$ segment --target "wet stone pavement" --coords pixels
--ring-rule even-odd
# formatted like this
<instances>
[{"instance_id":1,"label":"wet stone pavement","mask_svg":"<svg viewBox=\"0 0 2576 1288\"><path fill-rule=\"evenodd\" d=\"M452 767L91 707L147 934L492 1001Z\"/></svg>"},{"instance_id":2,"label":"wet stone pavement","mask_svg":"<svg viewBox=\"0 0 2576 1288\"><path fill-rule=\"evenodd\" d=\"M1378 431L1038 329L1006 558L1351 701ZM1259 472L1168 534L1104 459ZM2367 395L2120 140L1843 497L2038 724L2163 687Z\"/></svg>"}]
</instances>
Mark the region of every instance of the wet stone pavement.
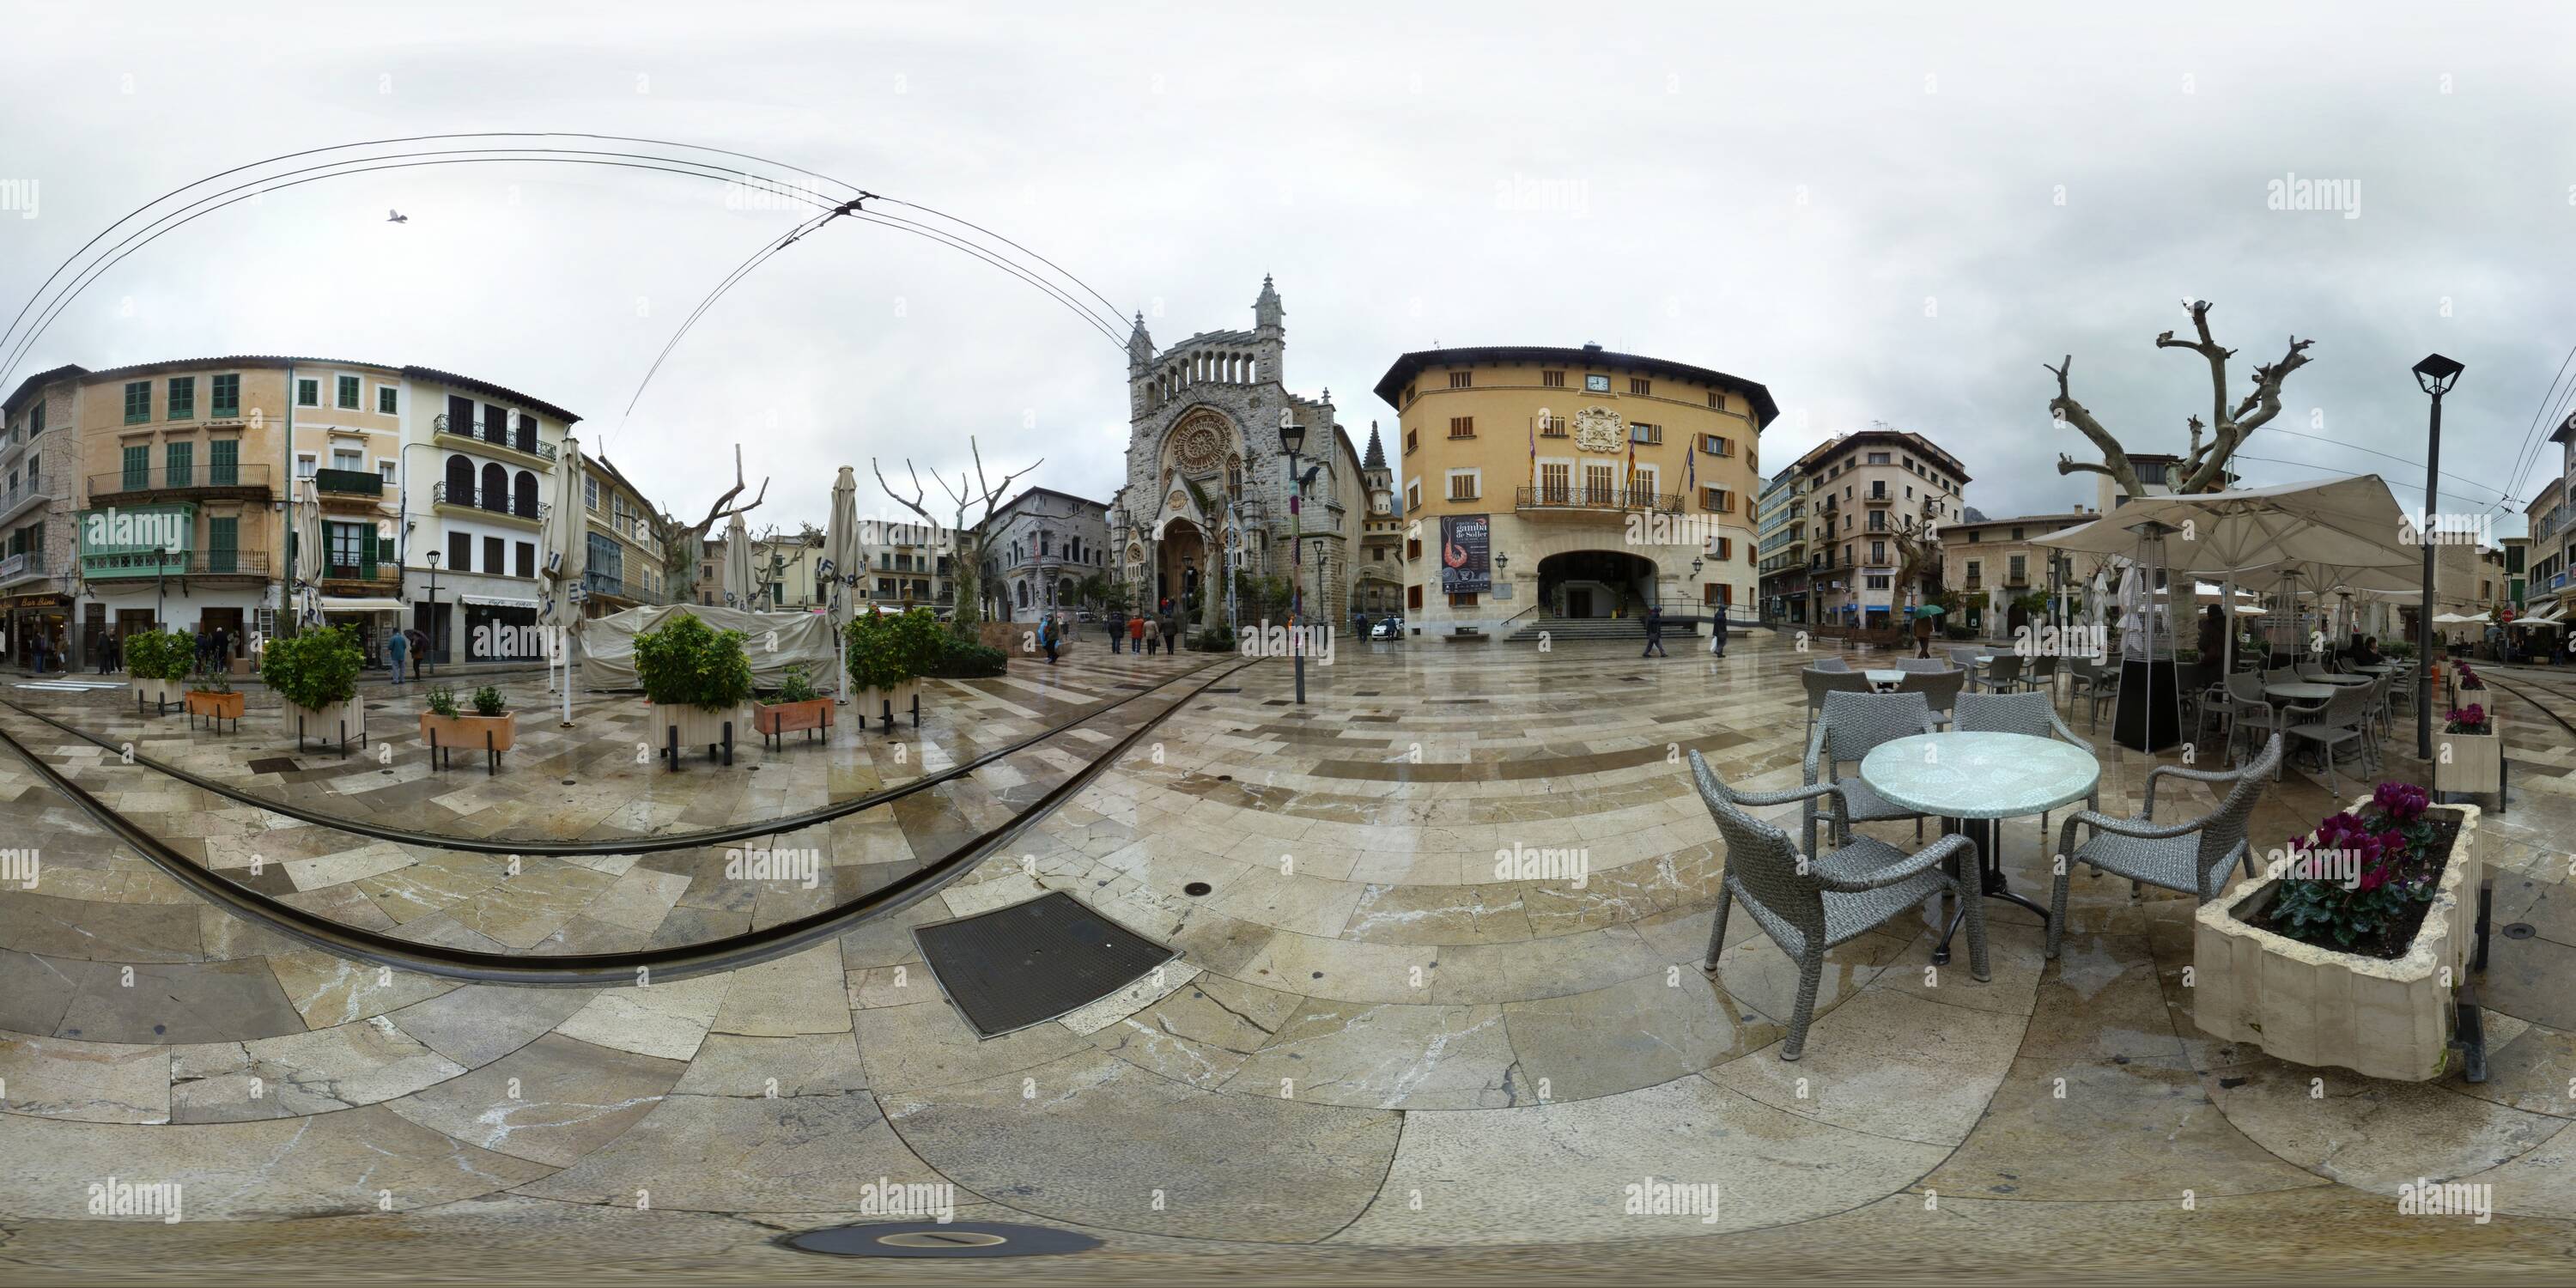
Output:
<instances>
[{"instance_id":1,"label":"wet stone pavement","mask_svg":"<svg viewBox=\"0 0 2576 1288\"><path fill-rule=\"evenodd\" d=\"M2126 1272L2151 1260L2196 1275L2571 1271L2576 1253L2576 777L2576 675L2497 666L2514 798L2479 829L2501 934L2486 978L2490 1078L2402 1084L2286 1064L2193 1024L2191 899L2079 874L2063 954L2048 961L2037 917L1990 903L1991 980L1929 963L1939 918L1922 908L1832 951L1802 1060L1779 1060L1797 966L1740 911L1714 976L1699 972L1726 853L1678 758L1697 749L1728 783L1765 791L1800 781L1803 655L1756 636L1722 660L1573 644L1548 652L1346 644L1295 705L1284 663L1256 664L1178 708L1089 785L937 896L813 948L724 975L601 990L510 988L387 971L286 940L201 901L0 754L0 820L42 867L0 893L0 1267L50 1273L272 1262L362 1278L429 1251L443 1274L645 1271L660 1279L843 1277L908 1270L780 1250L782 1231L884 1216L885 1184L947 1186L958 1218L1079 1227L1106 1246L1045 1270L1064 1278L1216 1274L1343 1281L1613 1270L1634 1278ZM209 793L1 706L0 731L197 864L337 922L449 947L539 955L682 946L781 923L882 887L1034 802L1231 659L1108 656L1078 648L1053 670L1017 661L1006 679L928 684L923 728L833 734L670 773L644 755L640 698L584 697L561 731L534 676L504 686L527 714L501 773L431 767L409 724L420 694L369 689L370 727L394 752L299 753L257 706L232 735L138 714L120 695L0 690L0 696L271 804L338 821L485 839L620 841L766 823L885 789L1072 720L1086 723L966 777L828 823L642 855L492 856L360 835ZM922 964L911 928L1013 904L1050 890L1182 953L1159 977L1060 1020L979 1042ZM2251 835L2276 846L2368 787L2295 764L2260 802ZM2115 747L2078 706L2060 708L2104 752L2103 809L2133 815L2151 758ZM2489 1186L2490 1218L2400 1216L2400 1192L2424 1179ZM178 1183L184 1220L93 1215L93 1184ZM2012 888L2044 899L2048 859L2036 818L2002 827ZM1714 1212L1635 1212L1631 1186L1715 1186ZM811 858L784 880L728 869L746 847ZM2423 781L2404 714L2379 777ZM2206 789L2166 784L2160 819L2207 809ZM1496 855L1580 855L1580 878ZM1910 823L1862 829L1910 850Z\"/></svg>"}]
</instances>

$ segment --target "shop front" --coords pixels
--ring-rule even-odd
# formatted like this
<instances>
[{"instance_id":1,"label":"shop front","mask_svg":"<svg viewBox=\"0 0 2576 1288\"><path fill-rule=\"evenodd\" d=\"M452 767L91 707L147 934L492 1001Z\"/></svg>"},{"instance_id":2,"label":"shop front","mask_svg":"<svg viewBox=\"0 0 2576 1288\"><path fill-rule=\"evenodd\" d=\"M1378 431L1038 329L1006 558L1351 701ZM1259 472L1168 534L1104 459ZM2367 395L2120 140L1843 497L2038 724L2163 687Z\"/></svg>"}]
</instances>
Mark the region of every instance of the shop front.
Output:
<instances>
[{"instance_id":1,"label":"shop front","mask_svg":"<svg viewBox=\"0 0 2576 1288\"><path fill-rule=\"evenodd\" d=\"M33 593L10 596L0 602L0 613L5 613L7 658L12 664L33 668L39 644L43 646L48 671L66 670L66 655L72 647L70 596L54 593Z\"/></svg>"},{"instance_id":2,"label":"shop front","mask_svg":"<svg viewBox=\"0 0 2576 1288\"><path fill-rule=\"evenodd\" d=\"M466 659L473 662L542 661L545 655L538 627L539 605L537 599L466 592L458 597L463 606Z\"/></svg>"}]
</instances>

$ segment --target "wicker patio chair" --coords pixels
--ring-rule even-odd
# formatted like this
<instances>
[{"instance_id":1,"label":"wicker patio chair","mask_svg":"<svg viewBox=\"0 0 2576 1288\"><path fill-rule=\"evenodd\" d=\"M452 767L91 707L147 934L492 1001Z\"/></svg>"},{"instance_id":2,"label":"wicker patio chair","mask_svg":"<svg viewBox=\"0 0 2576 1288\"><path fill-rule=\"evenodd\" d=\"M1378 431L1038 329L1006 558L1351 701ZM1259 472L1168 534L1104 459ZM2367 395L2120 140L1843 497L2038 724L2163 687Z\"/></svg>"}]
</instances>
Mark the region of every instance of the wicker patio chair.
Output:
<instances>
[{"instance_id":1,"label":"wicker patio chair","mask_svg":"<svg viewBox=\"0 0 2576 1288\"><path fill-rule=\"evenodd\" d=\"M2246 833L2251 813L2282 754L2283 738L2276 732L2253 763L2233 770L2205 771L2164 764L2148 771L2142 813L2134 818L2115 818L2091 809L2075 812L2063 822L2059 852L2066 860L2053 879L2045 955L2056 958L2061 945L2070 875L2077 862L2140 883L2191 894L2204 904L2222 893L2230 869L2240 864L2253 876L2253 852ZM2230 784L2227 794L2210 813L2182 823L2158 825L2152 818L2157 780L2165 774L2215 785ZM2079 828L2089 828L2093 835L2079 847L2075 840Z\"/></svg>"}]
</instances>

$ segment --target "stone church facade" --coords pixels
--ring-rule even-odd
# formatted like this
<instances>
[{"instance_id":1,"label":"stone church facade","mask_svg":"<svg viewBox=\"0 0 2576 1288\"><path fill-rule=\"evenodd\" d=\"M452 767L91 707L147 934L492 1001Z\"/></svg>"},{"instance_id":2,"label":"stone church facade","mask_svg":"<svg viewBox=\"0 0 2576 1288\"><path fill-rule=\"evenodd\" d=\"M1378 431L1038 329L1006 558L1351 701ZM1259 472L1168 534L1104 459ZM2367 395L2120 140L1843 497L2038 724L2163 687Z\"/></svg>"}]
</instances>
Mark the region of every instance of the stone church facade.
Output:
<instances>
[{"instance_id":1,"label":"stone church facade","mask_svg":"<svg viewBox=\"0 0 2576 1288\"><path fill-rule=\"evenodd\" d=\"M1265 276L1250 331L1203 332L1158 351L1139 314L1128 345L1131 421L1127 480L1111 500L1109 522L1120 574L1148 605L1169 599L1177 610L1196 600L1191 619L1206 627L1227 623L1227 574L1300 578L1310 618L1346 625L1369 495L1360 457L1336 417L1328 388L1314 399L1291 392L1284 381L1284 311L1273 283ZM1303 562L1293 559L1288 469L1279 429L1290 422L1307 430L1298 469L1322 468L1302 493Z\"/></svg>"}]
</instances>

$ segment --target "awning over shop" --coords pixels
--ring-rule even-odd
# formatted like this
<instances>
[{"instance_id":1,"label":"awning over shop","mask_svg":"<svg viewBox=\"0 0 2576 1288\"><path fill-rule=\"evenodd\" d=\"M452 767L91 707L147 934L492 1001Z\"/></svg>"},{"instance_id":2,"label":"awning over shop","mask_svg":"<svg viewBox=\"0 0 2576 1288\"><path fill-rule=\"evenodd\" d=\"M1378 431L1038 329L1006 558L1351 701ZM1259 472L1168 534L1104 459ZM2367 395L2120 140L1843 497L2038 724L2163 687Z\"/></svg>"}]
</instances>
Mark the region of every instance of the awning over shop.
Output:
<instances>
[{"instance_id":1,"label":"awning over shop","mask_svg":"<svg viewBox=\"0 0 2576 1288\"><path fill-rule=\"evenodd\" d=\"M537 600L530 598L518 598L472 594L463 594L458 597L464 604L489 607L526 609L533 611L540 607Z\"/></svg>"},{"instance_id":2,"label":"awning over shop","mask_svg":"<svg viewBox=\"0 0 2576 1288\"><path fill-rule=\"evenodd\" d=\"M366 598L337 598L325 596L319 600L322 612L350 612L403 611L409 606L402 601L386 597Z\"/></svg>"}]
</instances>

